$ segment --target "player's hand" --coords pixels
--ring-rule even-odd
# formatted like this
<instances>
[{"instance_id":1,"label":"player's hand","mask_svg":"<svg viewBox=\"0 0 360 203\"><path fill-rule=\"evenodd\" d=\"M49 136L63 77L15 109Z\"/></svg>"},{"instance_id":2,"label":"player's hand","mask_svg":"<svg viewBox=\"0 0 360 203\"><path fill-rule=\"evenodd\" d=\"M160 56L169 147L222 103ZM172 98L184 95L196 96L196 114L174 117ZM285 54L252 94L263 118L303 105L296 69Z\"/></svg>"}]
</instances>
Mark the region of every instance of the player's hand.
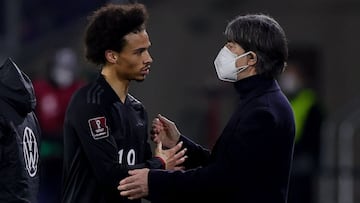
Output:
<instances>
[{"instance_id":1,"label":"player's hand","mask_svg":"<svg viewBox=\"0 0 360 203\"><path fill-rule=\"evenodd\" d=\"M180 137L180 133L176 126L174 122L159 114L158 115L154 120L153 119L151 132L152 134L152 140L156 143L162 142L163 146L170 148L174 147L178 142Z\"/></svg>"},{"instance_id":2,"label":"player's hand","mask_svg":"<svg viewBox=\"0 0 360 203\"><path fill-rule=\"evenodd\" d=\"M125 178L119 182L119 186L116 188L120 191L120 195L123 196L128 197L129 200L138 199L147 196L149 191L148 186L148 177L149 169L145 168L141 169L129 170L130 177Z\"/></svg>"},{"instance_id":3,"label":"player's hand","mask_svg":"<svg viewBox=\"0 0 360 203\"><path fill-rule=\"evenodd\" d=\"M185 169L181 166L180 165L185 161L187 157L185 154L187 149L185 148L181 150L183 142L179 142L178 144L173 147L169 149L164 150L162 147L162 142L159 142L156 147L154 155L163 159L165 163L165 169L170 170L181 170Z\"/></svg>"}]
</instances>

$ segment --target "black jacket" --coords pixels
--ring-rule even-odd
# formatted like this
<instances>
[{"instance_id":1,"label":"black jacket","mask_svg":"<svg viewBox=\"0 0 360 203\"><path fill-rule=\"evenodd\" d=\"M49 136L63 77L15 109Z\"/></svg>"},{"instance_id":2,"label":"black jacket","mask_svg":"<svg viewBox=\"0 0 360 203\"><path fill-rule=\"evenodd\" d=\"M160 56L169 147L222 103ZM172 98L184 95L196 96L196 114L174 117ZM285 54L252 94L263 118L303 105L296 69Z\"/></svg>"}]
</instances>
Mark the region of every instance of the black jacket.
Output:
<instances>
[{"instance_id":1,"label":"black jacket","mask_svg":"<svg viewBox=\"0 0 360 203\"><path fill-rule=\"evenodd\" d=\"M142 200L129 200L121 196L116 188L120 180L128 176L128 170L136 168L163 168L162 162L157 158L152 158L151 148L148 139L147 127L148 123L146 111L142 103L129 94L123 104L119 98L101 74L97 79L89 84L79 89L74 95L69 105L66 113L64 129L64 162L63 181L62 202L67 203L108 203L139 202Z\"/></svg>"},{"instance_id":2,"label":"black jacket","mask_svg":"<svg viewBox=\"0 0 360 203\"><path fill-rule=\"evenodd\" d=\"M196 167L196 163L200 163L199 167L185 171L174 171L150 170L148 179L150 199L157 202L217 202L215 201L230 203L285 203L287 198L288 184L293 151L295 128L292 109L287 99L283 94L275 80L256 75L236 82L235 87L240 96L241 100L217 141L210 155L208 152L185 137L180 137L184 142L184 146L188 148L188 161L192 167Z\"/></svg>"},{"instance_id":3,"label":"black jacket","mask_svg":"<svg viewBox=\"0 0 360 203\"><path fill-rule=\"evenodd\" d=\"M36 101L31 81L26 74L21 71L11 59L7 59L4 64L0 67L0 202L17 202L36 203L37 199L39 183L39 157L40 131L37 119L33 111L36 105Z\"/></svg>"}]
</instances>

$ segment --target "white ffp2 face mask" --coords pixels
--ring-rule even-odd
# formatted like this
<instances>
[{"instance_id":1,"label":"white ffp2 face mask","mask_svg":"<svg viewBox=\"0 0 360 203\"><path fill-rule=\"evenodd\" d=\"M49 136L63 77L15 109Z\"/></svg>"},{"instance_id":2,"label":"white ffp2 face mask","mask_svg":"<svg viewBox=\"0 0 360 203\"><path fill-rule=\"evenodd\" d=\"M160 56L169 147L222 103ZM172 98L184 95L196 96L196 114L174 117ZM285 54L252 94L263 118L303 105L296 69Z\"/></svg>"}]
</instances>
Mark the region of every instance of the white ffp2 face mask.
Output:
<instances>
[{"instance_id":1,"label":"white ffp2 face mask","mask_svg":"<svg viewBox=\"0 0 360 203\"><path fill-rule=\"evenodd\" d=\"M247 68L250 66L248 65L243 66L239 67L236 67L236 60L249 54L251 52L247 52L243 54L238 56L230 51L225 45L220 51L214 61L215 68L219 79L224 81L231 82L235 82L239 79L237 79L237 74L243 71Z\"/></svg>"}]
</instances>

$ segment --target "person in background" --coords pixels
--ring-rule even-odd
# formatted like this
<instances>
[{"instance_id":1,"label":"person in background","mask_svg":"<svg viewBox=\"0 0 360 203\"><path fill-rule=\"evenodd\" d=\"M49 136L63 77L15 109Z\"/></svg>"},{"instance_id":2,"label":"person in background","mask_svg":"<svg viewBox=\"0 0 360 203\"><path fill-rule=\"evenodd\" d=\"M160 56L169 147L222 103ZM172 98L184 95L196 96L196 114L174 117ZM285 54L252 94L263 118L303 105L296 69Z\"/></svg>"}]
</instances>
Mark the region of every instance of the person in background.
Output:
<instances>
[{"instance_id":1,"label":"person in background","mask_svg":"<svg viewBox=\"0 0 360 203\"><path fill-rule=\"evenodd\" d=\"M34 111L36 104L36 100L32 83L28 76L18 67L11 58L8 58L0 68L0 202L34 203L38 202L39 178L39 169L40 159L39 152L41 133L40 127Z\"/></svg>"},{"instance_id":2,"label":"person in background","mask_svg":"<svg viewBox=\"0 0 360 203\"><path fill-rule=\"evenodd\" d=\"M140 169L128 171L131 176L120 181L118 188L120 195L133 199L146 197L155 202L212 202L216 200L220 202L259 203L286 203L287 199L288 185L292 158L295 127L293 113L290 104L278 85L276 77L283 72L288 53L286 36L282 28L272 17L262 14L239 15L229 22L225 30L226 44L219 52L214 62L216 72L220 80L233 83L236 90L240 97L240 101L214 146L211 153L182 135L173 122L162 116L153 121L154 141L161 141L166 146L170 147L182 140L187 150L188 158L184 164L188 170L184 171L172 171L149 169Z\"/></svg>"},{"instance_id":3,"label":"person in background","mask_svg":"<svg viewBox=\"0 0 360 203\"><path fill-rule=\"evenodd\" d=\"M35 79L33 83L38 103L36 110L42 132L42 140L40 152L42 159L42 167L40 183L40 197L39 201L45 203L51 202L56 203L60 203L61 179L62 168L63 158L63 127L66 109L73 93L84 84L84 80L79 77L78 73L80 69L76 52L71 47L64 47L56 50L47 65L45 77Z\"/></svg>"},{"instance_id":4,"label":"person in background","mask_svg":"<svg viewBox=\"0 0 360 203\"><path fill-rule=\"evenodd\" d=\"M316 202L316 179L319 166L319 162L321 127L325 117L324 107L318 96L314 82L316 76L315 71L319 68L318 61L318 55L311 47L307 48L293 45L289 52L289 57L286 70L279 78L280 85L286 95L289 99L295 115L296 130L295 139L294 157L289 190L289 199L288 203L312 203Z\"/></svg>"},{"instance_id":5,"label":"person in background","mask_svg":"<svg viewBox=\"0 0 360 203\"><path fill-rule=\"evenodd\" d=\"M85 31L85 55L88 60L100 68L96 79L78 90L73 96L66 113L64 128L64 158L63 179L62 202L67 203L79 202L108 203L141 202L141 199L132 201L119 195L116 188L119 181L128 176L128 170L139 168L174 169L185 160L185 149L181 150L181 142L170 149L163 150L160 142L155 149L154 156L148 139L148 124L147 111L141 102L129 93L129 86L132 81L143 82L150 72L150 66L153 60L148 50L151 44L146 28L146 24L148 17L147 9L143 4L135 3L133 4L107 4L95 11L89 18L89 22Z\"/></svg>"}]
</instances>

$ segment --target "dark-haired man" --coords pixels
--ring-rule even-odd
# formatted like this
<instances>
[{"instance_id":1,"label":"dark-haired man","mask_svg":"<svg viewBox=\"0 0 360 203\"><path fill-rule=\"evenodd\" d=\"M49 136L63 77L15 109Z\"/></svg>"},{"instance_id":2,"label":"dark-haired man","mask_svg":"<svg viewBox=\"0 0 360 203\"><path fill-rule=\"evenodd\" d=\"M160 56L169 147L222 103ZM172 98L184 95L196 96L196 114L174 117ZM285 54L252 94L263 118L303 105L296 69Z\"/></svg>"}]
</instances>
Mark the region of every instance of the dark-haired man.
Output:
<instances>
[{"instance_id":1,"label":"dark-haired man","mask_svg":"<svg viewBox=\"0 0 360 203\"><path fill-rule=\"evenodd\" d=\"M68 107L65 119L64 130L64 150L63 195L62 202L70 203L77 202L88 202L97 203L142 202L140 200L131 201L119 195L116 189L117 183L128 175L128 170L138 168L171 169L184 161L185 150L181 150L181 143L170 149L163 151L160 143L155 150L155 157L152 157L151 149L147 139L148 124L146 111L142 103L127 92L131 81L143 81L149 73L152 60L148 50L151 44L145 26L148 15L144 4L108 4L95 11L91 17L85 33L86 58L91 62L102 67L97 79L77 91L74 95Z\"/></svg>"}]
</instances>

